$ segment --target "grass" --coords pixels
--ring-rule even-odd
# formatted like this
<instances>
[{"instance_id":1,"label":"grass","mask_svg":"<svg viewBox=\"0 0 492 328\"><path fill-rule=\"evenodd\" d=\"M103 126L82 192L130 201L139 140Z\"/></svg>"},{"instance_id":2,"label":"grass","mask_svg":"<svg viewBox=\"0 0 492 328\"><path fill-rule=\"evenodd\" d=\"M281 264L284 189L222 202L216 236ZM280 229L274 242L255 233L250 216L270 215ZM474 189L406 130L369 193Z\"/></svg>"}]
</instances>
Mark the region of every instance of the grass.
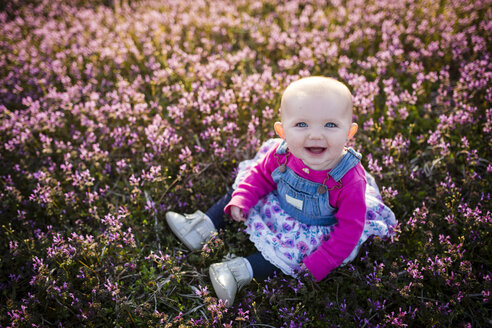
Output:
<instances>
[{"instance_id":1,"label":"grass","mask_svg":"<svg viewBox=\"0 0 492 328\"><path fill-rule=\"evenodd\" d=\"M490 326L491 248L491 74L490 11L487 1L249 1L95 1L13 1L2 4L0 44L0 272L0 327L86 326L103 327L485 327ZM361 129L351 145L363 154L363 165L376 177L386 203L394 210L399 224L392 240L370 239L352 264L337 269L319 284L306 277L296 279L281 275L262 283L254 282L239 293L236 304L227 310L215 297L208 275L208 267L230 253L247 256L254 248L238 223L232 223L200 251L190 252L176 240L162 218L167 210L186 212L207 208L230 188L238 162L253 156L260 143L272 136L281 92L292 81L306 75L332 76L346 83L354 95L356 119Z\"/></svg>"}]
</instances>

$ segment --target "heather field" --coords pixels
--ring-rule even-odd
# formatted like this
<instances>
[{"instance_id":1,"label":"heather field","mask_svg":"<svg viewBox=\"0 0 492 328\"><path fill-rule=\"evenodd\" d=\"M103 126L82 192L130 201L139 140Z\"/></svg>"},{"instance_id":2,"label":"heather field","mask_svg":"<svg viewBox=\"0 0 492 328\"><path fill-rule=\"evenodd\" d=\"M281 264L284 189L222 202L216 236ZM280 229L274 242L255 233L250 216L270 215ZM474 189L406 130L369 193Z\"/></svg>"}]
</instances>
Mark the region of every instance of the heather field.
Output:
<instances>
[{"instance_id":1,"label":"heather field","mask_svg":"<svg viewBox=\"0 0 492 328\"><path fill-rule=\"evenodd\" d=\"M303 0L129 1L15 1L0 2L0 327L466 327L492 326L491 296L492 68L492 0L367 0ZM266 282L254 282L241 290L233 307L227 309L216 298L208 276L208 266L231 254L248 255L254 250L240 223L232 223L199 251L191 252L173 236L163 218L167 210L186 212L207 208L231 187L238 162L253 156L261 143L272 136L281 93L290 82L307 75L332 76L346 83L353 92L358 133L350 144L363 154L363 165L376 177L386 203L390 205L399 221L393 239L370 239L352 264L336 269L319 284L307 276L296 279L281 275Z\"/></svg>"}]
</instances>

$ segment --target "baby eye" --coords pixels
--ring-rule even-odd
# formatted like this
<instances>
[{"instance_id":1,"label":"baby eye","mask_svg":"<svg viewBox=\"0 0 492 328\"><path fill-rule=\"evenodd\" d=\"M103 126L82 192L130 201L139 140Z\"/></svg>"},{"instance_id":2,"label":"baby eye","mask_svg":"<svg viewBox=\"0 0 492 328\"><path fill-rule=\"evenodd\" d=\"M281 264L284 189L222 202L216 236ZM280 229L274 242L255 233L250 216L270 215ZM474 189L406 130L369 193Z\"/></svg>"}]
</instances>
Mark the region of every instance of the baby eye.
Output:
<instances>
[{"instance_id":1,"label":"baby eye","mask_svg":"<svg viewBox=\"0 0 492 328\"><path fill-rule=\"evenodd\" d=\"M325 124L325 127L327 127L331 128L336 127L336 124L331 122L329 122Z\"/></svg>"},{"instance_id":2,"label":"baby eye","mask_svg":"<svg viewBox=\"0 0 492 328\"><path fill-rule=\"evenodd\" d=\"M304 122L300 122L295 125L297 127L307 127L307 124Z\"/></svg>"}]
</instances>

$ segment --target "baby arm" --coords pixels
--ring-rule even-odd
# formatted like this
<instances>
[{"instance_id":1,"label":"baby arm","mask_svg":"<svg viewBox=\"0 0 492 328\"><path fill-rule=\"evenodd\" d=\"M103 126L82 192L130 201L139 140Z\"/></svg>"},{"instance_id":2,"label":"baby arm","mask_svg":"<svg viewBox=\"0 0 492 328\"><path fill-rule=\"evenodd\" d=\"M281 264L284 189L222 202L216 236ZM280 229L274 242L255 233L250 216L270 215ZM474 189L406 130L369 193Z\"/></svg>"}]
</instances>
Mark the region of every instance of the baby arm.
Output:
<instances>
[{"instance_id":1,"label":"baby arm","mask_svg":"<svg viewBox=\"0 0 492 328\"><path fill-rule=\"evenodd\" d=\"M238 221L245 221L246 219L245 215L240 207L233 205L231 205L230 210L230 214L233 220Z\"/></svg>"},{"instance_id":2,"label":"baby arm","mask_svg":"<svg viewBox=\"0 0 492 328\"><path fill-rule=\"evenodd\" d=\"M275 189L276 189L276 184L271 177L271 173L278 167L278 163L274 156L277 147L275 147L265 155L264 159L252 167L249 173L239 185L232 195L232 199L225 208L224 212L232 217L235 221L244 221L250 209L264 196Z\"/></svg>"},{"instance_id":3,"label":"baby arm","mask_svg":"<svg viewBox=\"0 0 492 328\"><path fill-rule=\"evenodd\" d=\"M344 260L348 257L357 244L363 231L365 220L366 211L365 196L365 181L362 180L343 188L346 189L340 192L337 203L338 211L335 216L338 221L334 228L331 232L328 240L322 243L317 250L312 253L303 260L304 264L313 275L316 280L320 281L334 269L342 264Z\"/></svg>"}]
</instances>

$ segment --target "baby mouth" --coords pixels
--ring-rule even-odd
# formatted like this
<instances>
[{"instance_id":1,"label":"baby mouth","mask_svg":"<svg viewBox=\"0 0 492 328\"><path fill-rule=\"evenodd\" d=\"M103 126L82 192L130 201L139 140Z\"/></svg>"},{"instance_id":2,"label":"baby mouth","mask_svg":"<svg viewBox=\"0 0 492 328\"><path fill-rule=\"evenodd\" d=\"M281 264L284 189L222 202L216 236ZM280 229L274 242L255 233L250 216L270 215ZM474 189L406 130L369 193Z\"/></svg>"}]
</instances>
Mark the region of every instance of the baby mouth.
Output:
<instances>
[{"instance_id":1,"label":"baby mouth","mask_svg":"<svg viewBox=\"0 0 492 328\"><path fill-rule=\"evenodd\" d=\"M319 154L323 153L326 149L325 147L306 147L306 150L311 153L314 154Z\"/></svg>"}]
</instances>

